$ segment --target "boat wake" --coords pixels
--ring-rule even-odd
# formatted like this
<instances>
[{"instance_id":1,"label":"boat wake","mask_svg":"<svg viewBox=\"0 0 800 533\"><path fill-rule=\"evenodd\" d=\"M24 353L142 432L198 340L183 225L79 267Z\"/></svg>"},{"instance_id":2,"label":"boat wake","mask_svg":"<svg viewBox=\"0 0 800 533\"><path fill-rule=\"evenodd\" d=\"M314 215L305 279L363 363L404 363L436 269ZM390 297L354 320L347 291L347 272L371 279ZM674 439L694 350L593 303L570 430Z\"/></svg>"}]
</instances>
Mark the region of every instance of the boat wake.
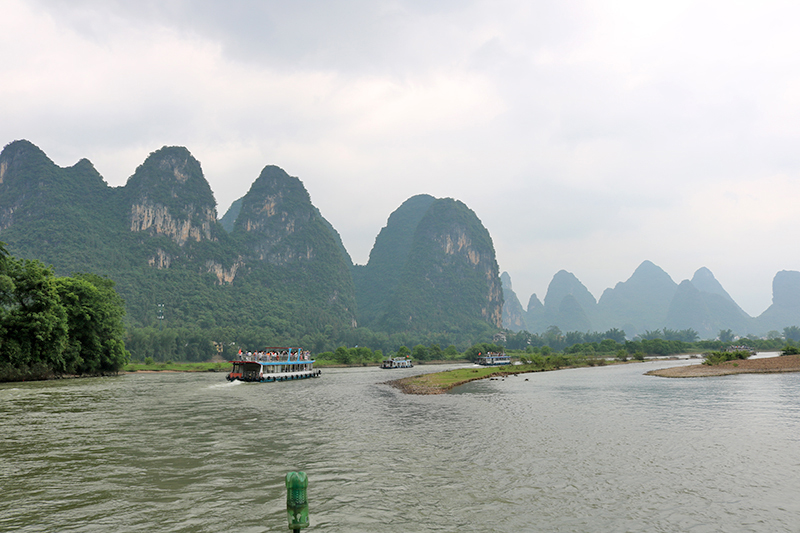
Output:
<instances>
[{"instance_id":1,"label":"boat wake","mask_svg":"<svg viewBox=\"0 0 800 533\"><path fill-rule=\"evenodd\" d=\"M226 388L240 385L244 382L238 380L234 380L232 381L228 381L211 385L207 388Z\"/></svg>"}]
</instances>

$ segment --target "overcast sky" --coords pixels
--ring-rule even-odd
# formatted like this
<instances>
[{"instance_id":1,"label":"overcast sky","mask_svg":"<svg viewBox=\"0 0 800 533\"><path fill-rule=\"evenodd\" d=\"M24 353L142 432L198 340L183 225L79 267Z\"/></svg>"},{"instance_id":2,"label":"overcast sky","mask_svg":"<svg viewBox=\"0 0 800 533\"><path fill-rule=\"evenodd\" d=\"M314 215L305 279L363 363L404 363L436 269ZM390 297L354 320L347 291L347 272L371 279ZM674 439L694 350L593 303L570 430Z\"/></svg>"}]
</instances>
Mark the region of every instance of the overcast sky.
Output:
<instances>
[{"instance_id":1,"label":"overcast sky","mask_svg":"<svg viewBox=\"0 0 800 533\"><path fill-rule=\"evenodd\" d=\"M760 315L771 303L771 281L778 270L800 270L800 4L781 1L490 1L370 0L328 1L0 0L0 145L23 138L35 143L62 167L88 157L111 186L121 186L149 153L165 145L185 145L200 162L215 194L220 217L234 200L244 195L265 165L273 164L300 178L325 217L336 227L355 262L366 263L375 238L391 212L412 195L423 193L460 199L476 212L493 238L501 271L508 271L524 307L533 291L542 299L554 274L563 268L575 274L599 300L603 290L627 279L643 260L651 260L680 282L705 265L749 315Z\"/></svg>"}]
</instances>

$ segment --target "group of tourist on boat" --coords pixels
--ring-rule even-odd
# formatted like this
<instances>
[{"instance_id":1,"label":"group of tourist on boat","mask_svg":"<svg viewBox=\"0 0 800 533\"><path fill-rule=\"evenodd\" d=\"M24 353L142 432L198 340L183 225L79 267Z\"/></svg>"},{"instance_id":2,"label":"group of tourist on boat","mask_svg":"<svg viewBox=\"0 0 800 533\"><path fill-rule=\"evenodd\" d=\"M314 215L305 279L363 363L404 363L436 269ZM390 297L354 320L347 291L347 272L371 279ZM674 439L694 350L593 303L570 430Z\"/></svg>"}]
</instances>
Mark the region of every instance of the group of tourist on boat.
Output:
<instances>
[{"instance_id":1,"label":"group of tourist on boat","mask_svg":"<svg viewBox=\"0 0 800 533\"><path fill-rule=\"evenodd\" d=\"M409 355L405 357L401 357L389 358L383 360L379 368L385 369L404 368L412 368L413 364Z\"/></svg>"},{"instance_id":2,"label":"group of tourist on boat","mask_svg":"<svg viewBox=\"0 0 800 533\"><path fill-rule=\"evenodd\" d=\"M266 362L285 361L293 360L298 361L311 361L310 350L303 351L299 348L269 348L262 350L253 352L249 351L244 352L240 349L238 355L240 361Z\"/></svg>"},{"instance_id":3,"label":"group of tourist on boat","mask_svg":"<svg viewBox=\"0 0 800 533\"><path fill-rule=\"evenodd\" d=\"M245 352L239 351L238 358L230 363L234 366L226 378L230 381L236 380L250 382L271 382L315 378L321 376L321 371L313 369L314 360L311 359L310 352L304 351L300 348L288 347L273 347L254 352Z\"/></svg>"}]
</instances>

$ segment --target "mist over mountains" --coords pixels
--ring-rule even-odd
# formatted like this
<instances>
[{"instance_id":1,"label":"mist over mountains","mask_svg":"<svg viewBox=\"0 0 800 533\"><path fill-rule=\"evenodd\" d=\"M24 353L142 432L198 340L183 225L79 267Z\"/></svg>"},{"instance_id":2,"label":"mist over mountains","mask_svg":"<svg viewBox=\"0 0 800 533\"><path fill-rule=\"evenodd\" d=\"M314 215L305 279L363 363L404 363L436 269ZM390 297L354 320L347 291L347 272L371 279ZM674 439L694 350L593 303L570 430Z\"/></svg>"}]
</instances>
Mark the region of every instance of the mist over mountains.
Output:
<instances>
[{"instance_id":1,"label":"mist over mountains","mask_svg":"<svg viewBox=\"0 0 800 533\"><path fill-rule=\"evenodd\" d=\"M212 328L252 339L272 338L277 343L298 343L319 350L333 339L351 344L377 342L376 331L386 346L423 338L441 343L487 341L501 328L542 332L553 325L564 331L603 331L618 327L630 337L658 328L695 329L702 338L713 338L724 328L740 335L759 334L800 323L800 272L779 271L773 283L773 305L758 317L750 317L737 305L708 269L700 268L691 279L676 284L664 270L645 260L628 279L604 291L598 301L571 272L557 271L542 301L534 294L523 308L506 273L501 275L490 233L470 208L458 200L421 194L408 199L389 215L365 265L354 265L336 229L319 213L302 182L276 166L266 165L244 196L234 202L222 217L218 217L215 198L198 162L185 147L164 147L150 154L122 187L110 187L86 158L70 167L59 168L36 146L25 140L9 143L0 154L0 239L16 257L42 260L61 275L87 271L112 278L125 301L128 327Z\"/></svg>"},{"instance_id":2,"label":"mist over mountains","mask_svg":"<svg viewBox=\"0 0 800 533\"><path fill-rule=\"evenodd\" d=\"M643 261L629 279L605 290L599 300L595 299L585 286L571 273L563 270L554 275L543 302L534 293L530 298L527 308L523 308L512 288L510 276L504 272L502 277L505 298L503 320L504 327L514 331L526 330L535 333L541 333L554 326L563 331L605 331L612 328L622 329L629 338L663 328L674 330L694 329L702 339L715 339L721 330L730 330L737 335L761 335L800 323L800 272L782 271L776 274L773 281L773 303L761 316L751 317L731 298L709 269L702 267L697 270L691 280L683 280L679 285L661 268L649 261Z\"/></svg>"}]
</instances>

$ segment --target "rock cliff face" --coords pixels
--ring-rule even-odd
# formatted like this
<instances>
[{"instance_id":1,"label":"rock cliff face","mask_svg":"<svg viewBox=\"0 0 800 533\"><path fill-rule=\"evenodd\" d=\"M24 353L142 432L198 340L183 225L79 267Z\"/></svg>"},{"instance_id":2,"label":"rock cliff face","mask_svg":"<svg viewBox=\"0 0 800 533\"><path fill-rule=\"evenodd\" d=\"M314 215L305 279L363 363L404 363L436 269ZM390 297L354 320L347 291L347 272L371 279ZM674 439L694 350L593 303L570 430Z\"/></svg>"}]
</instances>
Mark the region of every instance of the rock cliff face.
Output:
<instances>
[{"instance_id":1,"label":"rock cliff face","mask_svg":"<svg viewBox=\"0 0 800 533\"><path fill-rule=\"evenodd\" d=\"M279 286L305 292L319 309L328 309L344 316L351 326L357 326L355 295L350 270L350 259L343 247L338 234L312 203L309 195L301 181L275 166L266 166L241 201L233 226L232 235L247 248L244 253L251 269L260 270L263 282L273 287ZM264 265L271 265L268 276Z\"/></svg>"},{"instance_id":2,"label":"rock cliff face","mask_svg":"<svg viewBox=\"0 0 800 533\"><path fill-rule=\"evenodd\" d=\"M145 232L151 235L164 235L181 247L189 241L199 242L205 240L213 241L217 239L212 229L216 224L216 204L210 187L204 177L199 163L184 147L164 147L150 155L127 182L125 190L130 206L130 232Z\"/></svg>"},{"instance_id":3,"label":"rock cliff face","mask_svg":"<svg viewBox=\"0 0 800 533\"><path fill-rule=\"evenodd\" d=\"M491 238L475 214L461 202L451 199L437 199L424 195L411 198L389 217L387 225L379 234L367 265L354 270L361 305L371 313L365 316L377 327L391 332L404 331L445 331L502 327L503 298L501 281Z\"/></svg>"},{"instance_id":4,"label":"rock cliff face","mask_svg":"<svg viewBox=\"0 0 800 533\"><path fill-rule=\"evenodd\" d=\"M513 290L510 275L506 272L501 273L501 281L503 288L503 296L504 300L503 309L503 327L516 332L528 329L524 316L525 312L521 305L517 296Z\"/></svg>"},{"instance_id":5,"label":"rock cliff face","mask_svg":"<svg viewBox=\"0 0 800 533\"><path fill-rule=\"evenodd\" d=\"M240 211L233 225L233 234L241 236L257 259L279 265L300 261L309 261L315 259L318 253L314 237L316 233L324 233L321 217L313 205L305 188L298 178L290 176L277 166L266 166L252 185L249 191L242 199Z\"/></svg>"},{"instance_id":6,"label":"rock cliff face","mask_svg":"<svg viewBox=\"0 0 800 533\"><path fill-rule=\"evenodd\" d=\"M213 211L207 210L198 214L191 207L183 219L174 217L166 206L147 203L131 205L130 230L134 232L143 232L147 231L155 235L164 235L170 238L180 246L185 245L187 241L192 240L199 243L202 239L213 240L211 233L211 225L215 219Z\"/></svg>"}]
</instances>

